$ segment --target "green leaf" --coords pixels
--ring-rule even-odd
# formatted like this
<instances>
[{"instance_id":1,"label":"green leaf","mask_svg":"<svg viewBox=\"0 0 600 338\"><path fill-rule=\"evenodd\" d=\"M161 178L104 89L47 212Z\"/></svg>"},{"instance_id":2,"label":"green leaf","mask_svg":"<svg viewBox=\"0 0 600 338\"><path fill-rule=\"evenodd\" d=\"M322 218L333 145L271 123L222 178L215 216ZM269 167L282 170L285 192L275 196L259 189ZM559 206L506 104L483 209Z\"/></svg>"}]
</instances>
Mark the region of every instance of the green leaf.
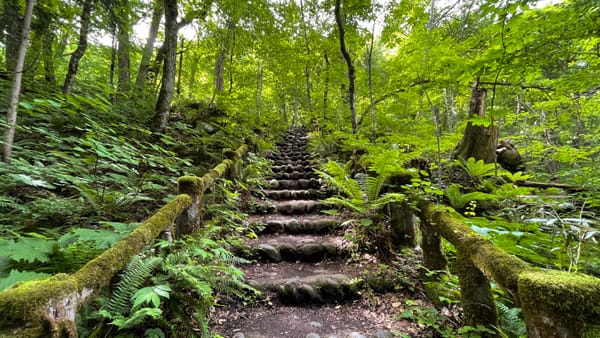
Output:
<instances>
[{"instance_id":1,"label":"green leaf","mask_svg":"<svg viewBox=\"0 0 600 338\"><path fill-rule=\"evenodd\" d=\"M17 242L5 241L0 243L0 256L7 256L16 261L20 261L22 260L31 263L36 261L44 263L49 261L49 256L58 246L58 242L55 240L50 240L39 238L22 237Z\"/></svg>"},{"instance_id":2,"label":"green leaf","mask_svg":"<svg viewBox=\"0 0 600 338\"><path fill-rule=\"evenodd\" d=\"M173 290L167 285L158 285L151 287L146 287L139 290L132 296L133 304L133 308L137 308L144 304L149 304L156 308L160 305L160 297L169 298L169 292Z\"/></svg>"},{"instance_id":3,"label":"green leaf","mask_svg":"<svg viewBox=\"0 0 600 338\"><path fill-rule=\"evenodd\" d=\"M11 178L15 181L22 184L35 187L42 187L48 189L55 189L55 186L45 181L37 179L35 179L30 176L23 174L7 174L7 176Z\"/></svg>"},{"instance_id":4,"label":"green leaf","mask_svg":"<svg viewBox=\"0 0 600 338\"><path fill-rule=\"evenodd\" d=\"M4 278L0 278L0 291L6 289L19 282L29 281L32 280L43 279L51 276L50 274L27 271L20 272L20 271L14 269L10 271L9 277Z\"/></svg>"}]
</instances>

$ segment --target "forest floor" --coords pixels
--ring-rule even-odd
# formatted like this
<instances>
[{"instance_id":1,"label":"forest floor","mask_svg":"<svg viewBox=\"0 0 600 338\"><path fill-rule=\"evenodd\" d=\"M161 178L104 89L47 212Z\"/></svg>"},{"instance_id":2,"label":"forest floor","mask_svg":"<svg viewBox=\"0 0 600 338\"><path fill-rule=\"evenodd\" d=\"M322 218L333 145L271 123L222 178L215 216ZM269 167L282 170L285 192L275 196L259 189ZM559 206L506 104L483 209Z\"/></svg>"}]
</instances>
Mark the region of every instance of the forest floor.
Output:
<instances>
[{"instance_id":1,"label":"forest floor","mask_svg":"<svg viewBox=\"0 0 600 338\"><path fill-rule=\"evenodd\" d=\"M411 273L405 283L414 285L390 292L381 293L366 289L358 298L344 303L296 305L283 304L279 299L270 297L252 304L232 301L216 308L211 315L213 331L227 338L268 338L283 337L300 338L335 337L339 338L426 337L438 337L441 333L435 329L436 324L442 331L444 326L455 327L460 326L460 309L445 307L438 311L432 301L426 296L424 288L419 279L418 256L400 263ZM329 269L333 263L338 265L337 269L351 275L360 275L364 270L366 265L371 266L377 264L374 257L366 255L361 259L362 263L327 262ZM273 275L285 274L294 269L295 263L285 264L280 263L255 266L250 269L242 269L247 273L257 273L251 270L262 269L266 265Z\"/></svg>"}]
</instances>

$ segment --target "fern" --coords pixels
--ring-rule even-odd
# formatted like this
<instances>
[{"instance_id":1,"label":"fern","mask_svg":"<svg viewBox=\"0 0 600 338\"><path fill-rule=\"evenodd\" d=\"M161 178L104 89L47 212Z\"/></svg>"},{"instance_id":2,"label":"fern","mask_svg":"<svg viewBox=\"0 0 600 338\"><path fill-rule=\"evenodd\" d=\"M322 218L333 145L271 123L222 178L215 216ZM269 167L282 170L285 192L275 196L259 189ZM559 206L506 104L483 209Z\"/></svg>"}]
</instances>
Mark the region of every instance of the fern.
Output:
<instances>
[{"instance_id":1,"label":"fern","mask_svg":"<svg viewBox=\"0 0 600 338\"><path fill-rule=\"evenodd\" d=\"M507 337L514 338L522 337L526 335L526 327L524 321L520 316L521 312L521 308L511 308L504 304L497 301L495 302L498 313L498 320L500 329Z\"/></svg>"},{"instance_id":2,"label":"fern","mask_svg":"<svg viewBox=\"0 0 600 338\"><path fill-rule=\"evenodd\" d=\"M128 314L132 307L131 304L131 297L139 290L152 274L152 271L161 263L162 259L154 257L144 260L138 256L134 256L121 275L121 279L118 283L114 292L106 305L102 308L108 312L111 316Z\"/></svg>"},{"instance_id":3,"label":"fern","mask_svg":"<svg viewBox=\"0 0 600 338\"><path fill-rule=\"evenodd\" d=\"M474 177L482 178L483 177L490 176L494 175L496 167L493 163L486 163L482 160L476 160L472 156L466 160L463 159L457 160L454 162L463 168L469 176Z\"/></svg>"},{"instance_id":4,"label":"fern","mask_svg":"<svg viewBox=\"0 0 600 338\"><path fill-rule=\"evenodd\" d=\"M462 187L458 184L452 184L445 190L444 194L453 208L458 210L465 208L466 204L472 201L493 200L497 198L497 195L479 192L462 193L460 189Z\"/></svg>"}]
</instances>

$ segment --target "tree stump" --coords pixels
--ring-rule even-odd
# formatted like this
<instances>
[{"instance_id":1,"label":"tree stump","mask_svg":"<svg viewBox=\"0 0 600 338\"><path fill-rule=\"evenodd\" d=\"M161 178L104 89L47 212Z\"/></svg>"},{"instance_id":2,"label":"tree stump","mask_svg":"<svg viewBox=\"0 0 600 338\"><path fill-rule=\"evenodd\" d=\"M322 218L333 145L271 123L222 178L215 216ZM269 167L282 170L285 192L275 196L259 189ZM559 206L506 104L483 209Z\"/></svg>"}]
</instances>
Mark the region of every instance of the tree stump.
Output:
<instances>
[{"instance_id":1,"label":"tree stump","mask_svg":"<svg viewBox=\"0 0 600 338\"><path fill-rule=\"evenodd\" d=\"M472 157L478 160L482 160L486 163L494 163L496 154L496 146L498 139L498 127L492 123L488 126L478 124L474 124L471 120L466 126L463 138L455 149L454 158L458 158L467 159ZM474 86L470 103L469 118L476 116L485 117L487 90L482 88L478 88L478 81Z\"/></svg>"}]
</instances>

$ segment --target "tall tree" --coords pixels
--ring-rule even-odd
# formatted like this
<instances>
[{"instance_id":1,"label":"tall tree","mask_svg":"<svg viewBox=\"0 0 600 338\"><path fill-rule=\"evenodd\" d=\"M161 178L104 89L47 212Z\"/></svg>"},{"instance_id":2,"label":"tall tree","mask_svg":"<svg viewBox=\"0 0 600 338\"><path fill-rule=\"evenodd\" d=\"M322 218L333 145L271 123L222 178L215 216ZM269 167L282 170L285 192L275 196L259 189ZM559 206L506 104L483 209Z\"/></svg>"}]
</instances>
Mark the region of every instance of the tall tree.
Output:
<instances>
[{"instance_id":1,"label":"tall tree","mask_svg":"<svg viewBox=\"0 0 600 338\"><path fill-rule=\"evenodd\" d=\"M125 94L129 92L130 88L130 58L129 54L130 46L130 36L131 26L129 2L128 0L120 0L118 5L116 7L115 18L117 26L117 34L118 48L117 52L118 58L118 85L117 89L118 93Z\"/></svg>"},{"instance_id":2,"label":"tall tree","mask_svg":"<svg viewBox=\"0 0 600 338\"><path fill-rule=\"evenodd\" d=\"M143 51L142 56L140 63L135 85L138 90L140 90L144 88L146 80L150 66L151 58L154 50L154 46L158 33L161 19L163 15L163 0L154 0L153 7L153 12L147 40Z\"/></svg>"},{"instance_id":3,"label":"tall tree","mask_svg":"<svg viewBox=\"0 0 600 338\"><path fill-rule=\"evenodd\" d=\"M21 18L22 16L22 12L21 1L17 0L3 0L3 17L5 52L6 71L11 72L15 70L18 57L18 52L21 40L22 22Z\"/></svg>"},{"instance_id":4,"label":"tall tree","mask_svg":"<svg viewBox=\"0 0 600 338\"><path fill-rule=\"evenodd\" d=\"M348 82L347 97L350 109L352 130L353 134L357 134L357 119L355 99L355 87L356 73L352 58L351 57L346 46L345 34L344 19L341 7L341 0L336 0L335 4L334 13L339 35L340 50L347 65L347 72Z\"/></svg>"},{"instance_id":5,"label":"tall tree","mask_svg":"<svg viewBox=\"0 0 600 338\"><path fill-rule=\"evenodd\" d=\"M72 89L78 69L80 61L86 51L88 44L88 36L91 24L91 13L94 0L83 0L80 24L80 29L78 46L71 56L69 63L68 69L63 86L63 91L64 95L68 95L71 93Z\"/></svg>"},{"instance_id":6,"label":"tall tree","mask_svg":"<svg viewBox=\"0 0 600 338\"><path fill-rule=\"evenodd\" d=\"M12 149L16 127L17 113L17 108L21 87L21 82L23 73L25 56L28 44L29 31L33 14L33 9L35 4L35 0L28 0L22 27L22 35L15 65L15 73L13 77L8 109L7 112L7 124L8 126L5 132L2 157L2 161L9 164L11 160Z\"/></svg>"},{"instance_id":7,"label":"tall tree","mask_svg":"<svg viewBox=\"0 0 600 338\"><path fill-rule=\"evenodd\" d=\"M163 132L167 125L169 112L171 101L173 97L176 71L176 57L178 25L177 22L177 0L164 0L165 20L165 30L164 55L163 69L160 92L156 103L154 116L152 122L152 130L155 132Z\"/></svg>"}]
</instances>

